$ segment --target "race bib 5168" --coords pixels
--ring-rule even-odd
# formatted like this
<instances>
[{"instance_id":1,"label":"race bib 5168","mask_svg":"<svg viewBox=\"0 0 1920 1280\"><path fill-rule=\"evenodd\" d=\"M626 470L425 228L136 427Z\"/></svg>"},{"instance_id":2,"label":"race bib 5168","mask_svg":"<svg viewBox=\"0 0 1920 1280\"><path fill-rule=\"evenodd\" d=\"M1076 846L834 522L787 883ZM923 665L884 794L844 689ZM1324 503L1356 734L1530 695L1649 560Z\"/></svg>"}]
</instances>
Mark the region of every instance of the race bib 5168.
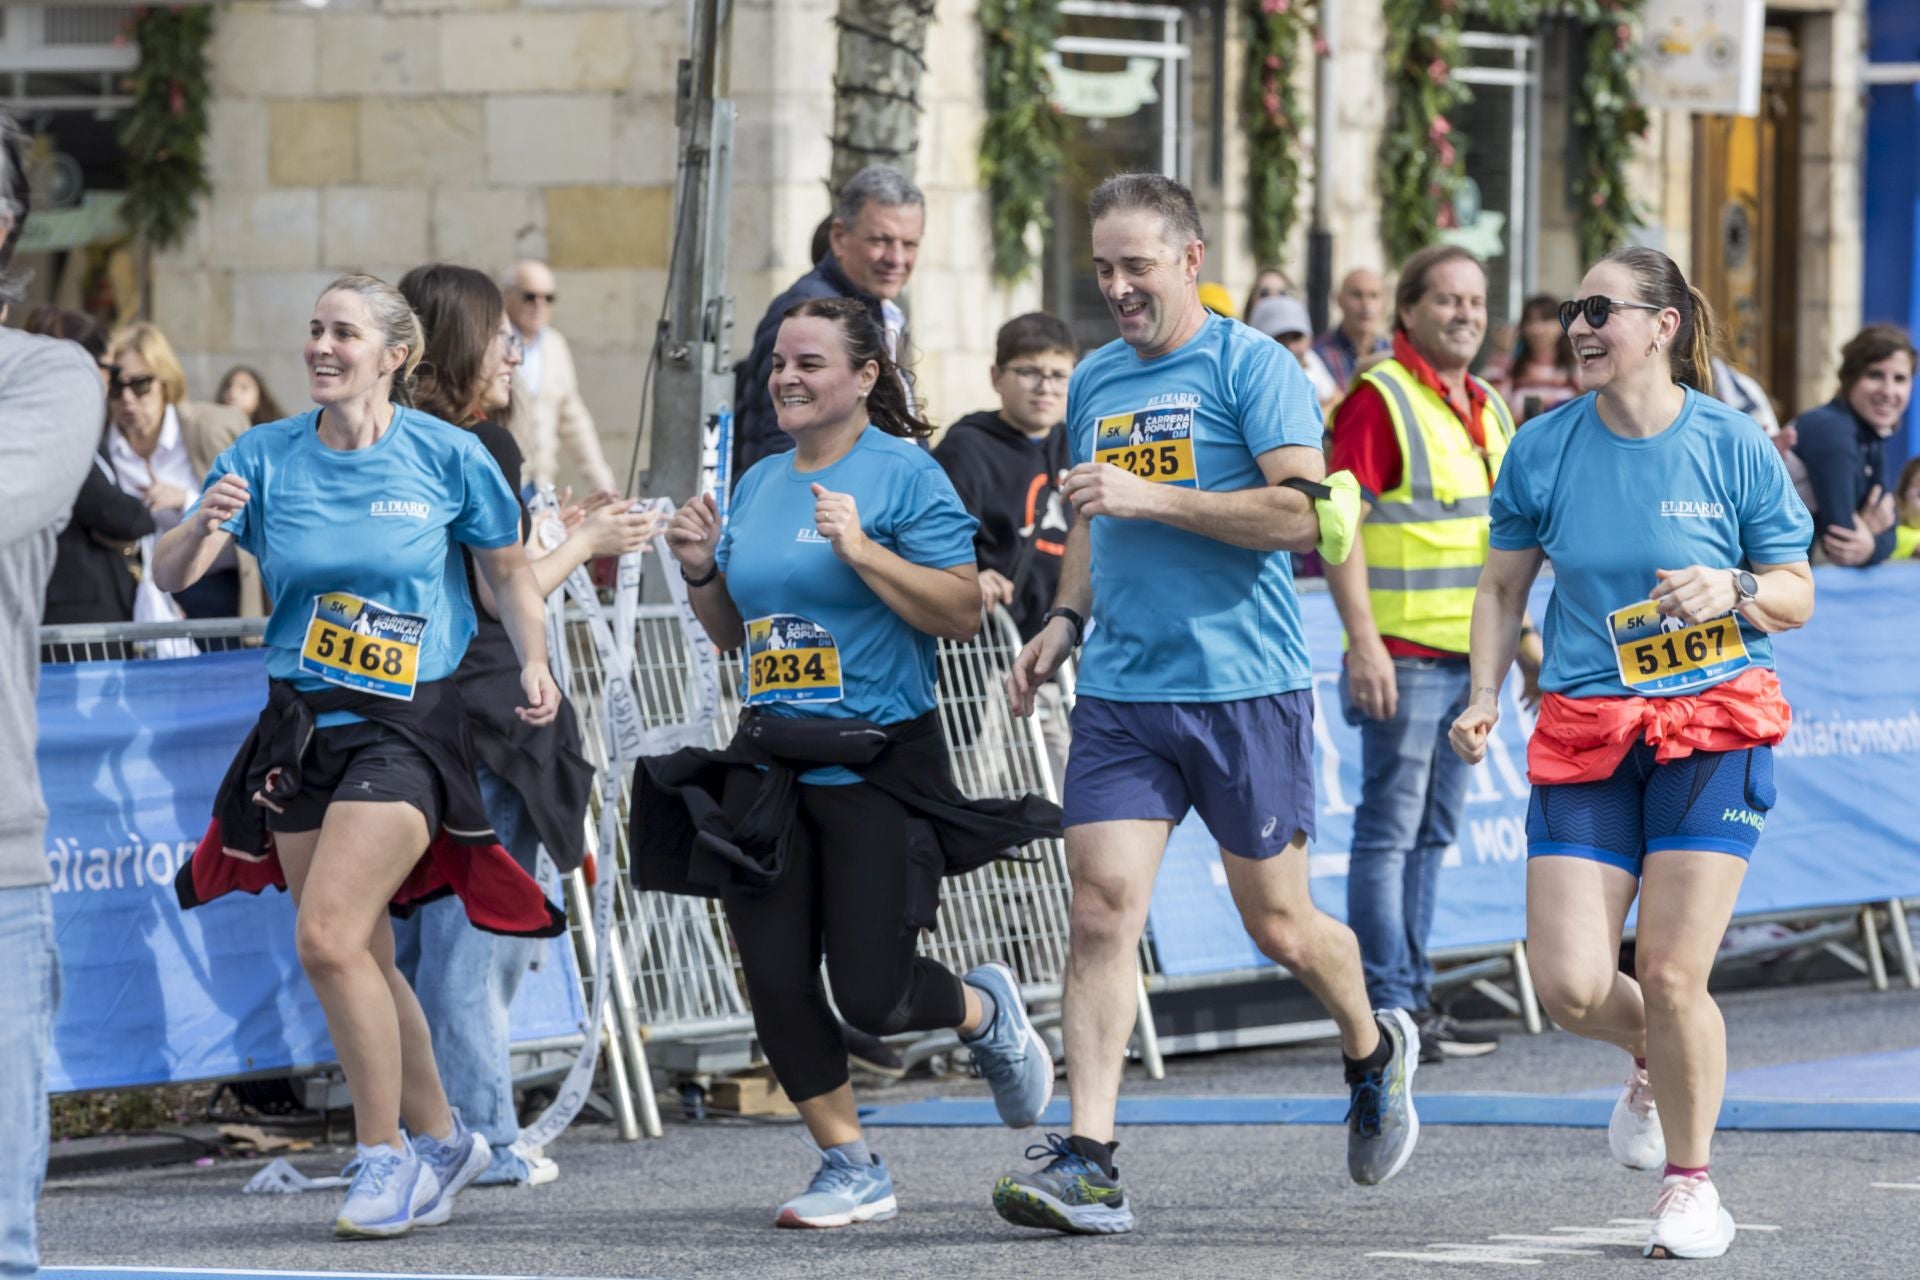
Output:
<instances>
[{"instance_id":1,"label":"race bib 5168","mask_svg":"<svg viewBox=\"0 0 1920 1280\"><path fill-rule=\"evenodd\" d=\"M1114 415L1100 419L1096 425L1093 461L1115 465L1153 482L1197 489L1198 484L1193 445L1194 409L1184 406L1170 406Z\"/></svg>"},{"instance_id":2,"label":"race bib 5168","mask_svg":"<svg viewBox=\"0 0 1920 1280\"><path fill-rule=\"evenodd\" d=\"M1608 623L1622 682L1637 694L1661 696L1681 693L1716 682L1752 664L1735 616L1731 614L1690 625L1676 617L1662 617L1653 601L1643 601L1610 613Z\"/></svg>"},{"instance_id":3,"label":"race bib 5168","mask_svg":"<svg viewBox=\"0 0 1920 1280\"><path fill-rule=\"evenodd\" d=\"M402 614L381 604L346 593L327 593L315 596L299 662L299 670L335 685L402 700L412 700L418 676L419 653L428 619L423 615Z\"/></svg>"},{"instance_id":4,"label":"race bib 5168","mask_svg":"<svg viewBox=\"0 0 1920 1280\"><path fill-rule=\"evenodd\" d=\"M837 644L827 629L799 615L778 614L747 621L746 690L745 703L749 706L777 703L838 702L844 695Z\"/></svg>"}]
</instances>

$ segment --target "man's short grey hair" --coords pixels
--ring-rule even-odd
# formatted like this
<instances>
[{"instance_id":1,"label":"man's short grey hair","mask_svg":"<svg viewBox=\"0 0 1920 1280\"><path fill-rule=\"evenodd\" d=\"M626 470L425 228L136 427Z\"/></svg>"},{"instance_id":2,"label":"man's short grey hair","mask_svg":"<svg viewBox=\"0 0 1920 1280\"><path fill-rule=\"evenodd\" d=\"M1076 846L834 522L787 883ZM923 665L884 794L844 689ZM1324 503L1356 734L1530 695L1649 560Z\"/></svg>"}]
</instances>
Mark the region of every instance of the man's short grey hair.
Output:
<instances>
[{"instance_id":1,"label":"man's short grey hair","mask_svg":"<svg viewBox=\"0 0 1920 1280\"><path fill-rule=\"evenodd\" d=\"M19 300L23 295L24 280L9 275L6 271L27 217L29 195L25 170L26 136L9 112L0 108L0 216L11 219L10 229L0 241L0 306Z\"/></svg>"},{"instance_id":2,"label":"man's short grey hair","mask_svg":"<svg viewBox=\"0 0 1920 1280\"><path fill-rule=\"evenodd\" d=\"M1196 203L1190 189L1171 178L1153 173L1126 173L1109 177L1098 185L1089 198L1090 223L1096 223L1110 213L1138 210L1154 213L1162 219L1169 242L1178 248L1205 239Z\"/></svg>"},{"instance_id":3,"label":"man's short grey hair","mask_svg":"<svg viewBox=\"0 0 1920 1280\"><path fill-rule=\"evenodd\" d=\"M887 207L912 206L925 207L924 194L903 174L889 166L873 165L861 170L848 180L839 193L833 215L835 220L848 227L855 223L862 209L871 202Z\"/></svg>"}]
</instances>

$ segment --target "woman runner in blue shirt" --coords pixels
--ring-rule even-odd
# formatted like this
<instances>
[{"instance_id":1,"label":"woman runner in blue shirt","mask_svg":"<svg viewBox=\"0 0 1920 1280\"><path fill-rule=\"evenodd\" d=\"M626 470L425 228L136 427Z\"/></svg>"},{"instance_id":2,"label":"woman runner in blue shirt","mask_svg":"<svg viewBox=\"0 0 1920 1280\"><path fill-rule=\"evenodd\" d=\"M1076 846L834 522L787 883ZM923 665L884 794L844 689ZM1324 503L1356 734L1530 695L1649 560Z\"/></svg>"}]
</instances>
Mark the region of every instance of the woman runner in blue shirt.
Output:
<instances>
[{"instance_id":1,"label":"woman runner in blue shirt","mask_svg":"<svg viewBox=\"0 0 1920 1280\"><path fill-rule=\"evenodd\" d=\"M1470 704L1451 728L1453 748L1471 764L1482 758L1498 715L1498 692L1514 657L1529 589L1545 559L1555 567L1544 629L1543 704L1529 746L1527 952L1542 1002L1561 1026L1626 1050L1634 1060L1608 1130L1610 1150L1628 1167L1665 1170L1645 1253L1650 1257L1717 1257L1729 1248L1735 1228L1707 1171L1725 1080L1725 1029L1707 980L1756 842L1775 798L1772 752L1791 718L1774 672L1770 634L1801 626L1813 611L1813 581L1805 558L1813 527L1775 448L1747 417L1711 398L1712 311L1666 255L1632 246L1604 256L1561 310L1585 395L1528 422L1514 438L1491 499L1490 548L1472 614ZM1622 930L1638 895L1634 976L1616 971Z\"/></svg>"},{"instance_id":2,"label":"woman runner in blue shirt","mask_svg":"<svg viewBox=\"0 0 1920 1280\"><path fill-rule=\"evenodd\" d=\"M447 1220L456 1192L489 1165L487 1142L458 1123L443 1093L422 1008L396 967L388 907L424 880L458 889L477 922L504 932L552 932L538 886L494 845L477 790L462 704L451 680L476 625L455 542L468 546L520 655L521 720L544 725L556 716L560 696L547 667L543 607L519 538L518 505L494 461L474 435L407 406L424 343L418 318L394 287L367 275L337 279L317 300L305 353L315 411L252 429L216 460L200 502L158 546L153 569L161 589L177 591L193 583L235 541L259 558L274 606L266 634L272 701L222 788L217 838L202 843L180 887L189 906L225 890L232 865L276 863L297 904L297 952L321 1004L353 1100L359 1165L333 1229L340 1236L386 1237ZM250 851L239 829L262 812L270 839ZM468 893L490 875L492 892Z\"/></svg>"},{"instance_id":3,"label":"woman runner in blue shirt","mask_svg":"<svg viewBox=\"0 0 1920 1280\"><path fill-rule=\"evenodd\" d=\"M769 387L780 425L796 447L758 462L741 480L724 530L711 497L696 497L677 513L667 533L701 622L716 646L744 651L747 715L855 720L918 732L909 750L939 753L923 767L947 770L934 723L936 637L966 641L979 630L981 615L972 537L975 526L939 465L915 441L929 429L909 408L901 376L862 302L829 297L796 304L778 329ZM955 1028L992 1086L1001 1116L1013 1128L1033 1124L1051 1096L1054 1064L1026 1014L1013 973L1000 963L977 966L962 979L914 950L919 931L934 924L940 852L900 800L843 767L802 773L798 819L805 835L770 888L722 888L763 1049L823 1155L808 1191L779 1207L777 1225L832 1228L893 1217L897 1210L890 1174L863 1139L848 1075L846 1044L819 978L823 953L839 1010L851 1025L872 1035Z\"/></svg>"}]
</instances>

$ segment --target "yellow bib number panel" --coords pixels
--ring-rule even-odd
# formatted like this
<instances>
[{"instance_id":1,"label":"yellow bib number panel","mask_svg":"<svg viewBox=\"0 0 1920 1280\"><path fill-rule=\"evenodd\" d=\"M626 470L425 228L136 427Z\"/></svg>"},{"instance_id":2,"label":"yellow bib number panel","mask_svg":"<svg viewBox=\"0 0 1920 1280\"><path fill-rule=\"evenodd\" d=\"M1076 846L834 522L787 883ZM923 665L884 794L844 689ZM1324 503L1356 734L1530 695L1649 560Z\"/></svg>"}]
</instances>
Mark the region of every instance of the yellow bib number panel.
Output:
<instances>
[{"instance_id":1,"label":"yellow bib number panel","mask_svg":"<svg viewBox=\"0 0 1920 1280\"><path fill-rule=\"evenodd\" d=\"M1100 419L1096 427L1093 458L1096 462L1114 465L1152 482L1196 489L1198 485L1192 437L1194 409L1186 407L1167 407L1114 415Z\"/></svg>"},{"instance_id":2,"label":"yellow bib number panel","mask_svg":"<svg viewBox=\"0 0 1920 1280\"><path fill-rule=\"evenodd\" d=\"M427 622L426 616L401 613L345 592L316 595L299 662L299 670L335 685L402 700L412 700L418 676L419 653Z\"/></svg>"},{"instance_id":3,"label":"yellow bib number panel","mask_svg":"<svg viewBox=\"0 0 1920 1280\"><path fill-rule=\"evenodd\" d=\"M1622 682L1637 695L1660 696L1676 694L1714 683L1752 664L1736 618L1731 614L1690 625L1678 618L1662 616L1650 600L1611 612L1608 621Z\"/></svg>"},{"instance_id":4,"label":"yellow bib number panel","mask_svg":"<svg viewBox=\"0 0 1920 1280\"><path fill-rule=\"evenodd\" d=\"M745 705L756 706L777 703L817 703L842 701L844 693L837 643L826 629L804 617L782 614L751 620L747 624L746 684Z\"/></svg>"}]
</instances>

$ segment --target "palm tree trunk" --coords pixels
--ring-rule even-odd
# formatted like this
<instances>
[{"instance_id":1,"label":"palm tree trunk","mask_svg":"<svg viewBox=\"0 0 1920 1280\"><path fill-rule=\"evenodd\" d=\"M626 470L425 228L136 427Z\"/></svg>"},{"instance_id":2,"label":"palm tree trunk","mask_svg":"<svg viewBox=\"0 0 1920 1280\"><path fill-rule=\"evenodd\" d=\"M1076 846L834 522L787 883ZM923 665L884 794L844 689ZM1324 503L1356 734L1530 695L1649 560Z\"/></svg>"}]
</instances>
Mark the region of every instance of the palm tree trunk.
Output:
<instances>
[{"instance_id":1,"label":"palm tree trunk","mask_svg":"<svg viewBox=\"0 0 1920 1280\"><path fill-rule=\"evenodd\" d=\"M831 188L836 191L860 169L878 163L893 167L913 178L919 138L920 84L926 68L924 47L937 0L840 0L834 23L839 28Z\"/></svg>"}]
</instances>

